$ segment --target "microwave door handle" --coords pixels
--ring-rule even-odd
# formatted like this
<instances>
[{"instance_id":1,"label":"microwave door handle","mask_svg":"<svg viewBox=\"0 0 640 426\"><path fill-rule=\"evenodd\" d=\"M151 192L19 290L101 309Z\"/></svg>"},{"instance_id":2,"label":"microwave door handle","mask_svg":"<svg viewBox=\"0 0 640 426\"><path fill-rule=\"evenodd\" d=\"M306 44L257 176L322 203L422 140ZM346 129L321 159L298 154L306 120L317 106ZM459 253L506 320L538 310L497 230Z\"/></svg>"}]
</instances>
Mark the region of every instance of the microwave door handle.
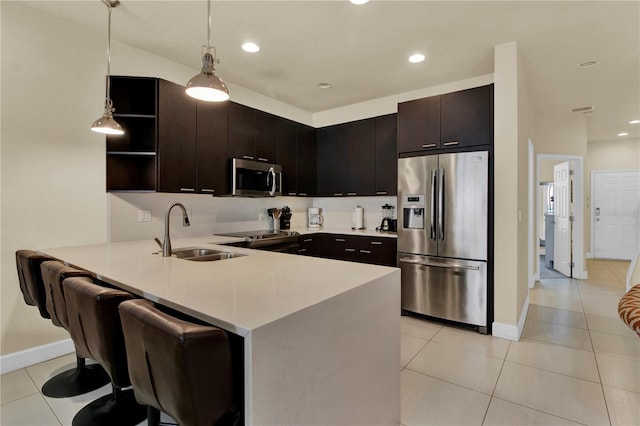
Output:
<instances>
[{"instance_id":1,"label":"microwave door handle","mask_svg":"<svg viewBox=\"0 0 640 426\"><path fill-rule=\"evenodd\" d=\"M436 190L437 180L436 173L435 169L431 171L431 192L430 221L430 239L434 240L437 238L436 233Z\"/></svg>"},{"instance_id":2,"label":"microwave door handle","mask_svg":"<svg viewBox=\"0 0 640 426\"><path fill-rule=\"evenodd\" d=\"M440 168L439 172L440 176L440 180L438 190L438 227L439 239L444 240L445 236L445 232L444 225L445 227L444 218L444 189L445 183L444 174L444 170Z\"/></svg>"},{"instance_id":3,"label":"microwave door handle","mask_svg":"<svg viewBox=\"0 0 640 426\"><path fill-rule=\"evenodd\" d=\"M268 180L269 174L272 178L272 184L271 189L269 193L270 196L274 196L275 195L276 187L276 174L273 167L270 167L269 170L267 177L267 184L268 186L269 178Z\"/></svg>"}]
</instances>

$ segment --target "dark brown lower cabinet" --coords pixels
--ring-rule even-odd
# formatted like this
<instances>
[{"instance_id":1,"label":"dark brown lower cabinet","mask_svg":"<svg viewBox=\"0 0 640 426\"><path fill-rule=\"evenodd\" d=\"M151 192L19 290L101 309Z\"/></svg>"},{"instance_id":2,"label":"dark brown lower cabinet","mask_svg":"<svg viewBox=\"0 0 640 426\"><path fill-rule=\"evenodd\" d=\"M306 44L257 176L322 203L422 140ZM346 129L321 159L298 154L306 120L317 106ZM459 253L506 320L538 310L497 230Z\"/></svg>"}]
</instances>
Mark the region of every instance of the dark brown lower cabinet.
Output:
<instances>
[{"instance_id":1,"label":"dark brown lower cabinet","mask_svg":"<svg viewBox=\"0 0 640 426\"><path fill-rule=\"evenodd\" d=\"M373 264L388 266L396 266L396 262L397 242L396 238L390 237L357 236L353 235L335 234L315 233L300 236L298 253L302 255Z\"/></svg>"}]
</instances>

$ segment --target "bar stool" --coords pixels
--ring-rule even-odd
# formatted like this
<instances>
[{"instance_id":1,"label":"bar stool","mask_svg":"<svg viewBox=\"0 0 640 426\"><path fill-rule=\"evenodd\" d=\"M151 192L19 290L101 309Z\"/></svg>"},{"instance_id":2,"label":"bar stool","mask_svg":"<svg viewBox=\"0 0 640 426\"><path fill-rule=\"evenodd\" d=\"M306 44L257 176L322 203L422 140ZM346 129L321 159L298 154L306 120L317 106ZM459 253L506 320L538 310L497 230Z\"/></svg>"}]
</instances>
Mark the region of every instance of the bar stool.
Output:
<instances>
[{"instance_id":1,"label":"bar stool","mask_svg":"<svg viewBox=\"0 0 640 426\"><path fill-rule=\"evenodd\" d=\"M76 367L62 372L48 380L42 387L42 393L47 396L57 398L76 396L95 390L110 382L109 376L99 364L86 364L86 358L90 357L90 353L82 351L82 347L74 341L74 345L76 349ZM53 260L42 262L40 267L46 298L46 309L54 325L69 330L69 324L62 282L66 278L74 276L81 276L93 279L92 274L65 265L61 262Z\"/></svg>"},{"instance_id":2,"label":"bar stool","mask_svg":"<svg viewBox=\"0 0 640 426\"><path fill-rule=\"evenodd\" d=\"M124 301L119 308L124 335L130 375L136 399L149 407L148 425L159 425L160 411L167 413L182 426L212 425L222 423L236 424L240 414L233 404L233 378L230 348L227 334L219 328L191 323L167 314L154 307L152 302L142 299Z\"/></svg>"},{"instance_id":3,"label":"bar stool","mask_svg":"<svg viewBox=\"0 0 640 426\"><path fill-rule=\"evenodd\" d=\"M17 272L21 291L26 304L37 307L42 318L51 319L46 307L46 297L40 267L42 263L53 259L47 256L41 255L31 250L18 250L16 253Z\"/></svg>"},{"instance_id":4,"label":"bar stool","mask_svg":"<svg viewBox=\"0 0 640 426\"><path fill-rule=\"evenodd\" d=\"M74 341L84 351L101 364L110 376L112 385L112 394L101 397L88 404L77 413L72 422L72 426L120 426L137 425L147 417L146 408L136 402L132 389L123 390L131 385L127 367L127 361L122 330L117 306L122 302L131 299L132 295L126 292L96 285L87 277L70 277L63 281L69 324L69 330Z\"/></svg>"}]
</instances>

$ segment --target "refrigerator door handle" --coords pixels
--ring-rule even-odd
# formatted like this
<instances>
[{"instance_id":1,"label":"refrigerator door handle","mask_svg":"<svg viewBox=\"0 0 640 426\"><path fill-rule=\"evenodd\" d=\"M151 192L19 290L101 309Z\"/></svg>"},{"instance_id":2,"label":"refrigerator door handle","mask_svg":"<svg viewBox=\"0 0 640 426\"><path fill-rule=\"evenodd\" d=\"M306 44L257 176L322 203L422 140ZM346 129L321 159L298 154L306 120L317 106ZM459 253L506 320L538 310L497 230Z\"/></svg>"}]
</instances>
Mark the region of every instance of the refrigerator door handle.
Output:
<instances>
[{"instance_id":1,"label":"refrigerator door handle","mask_svg":"<svg viewBox=\"0 0 640 426\"><path fill-rule=\"evenodd\" d=\"M437 239L436 222L436 204L437 202L436 197L437 175L437 170L433 169L431 172L431 195L430 218L430 239L434 240Z\"/></svg>"},{"instance_id":2,"label":"refrigerator door handle","mask_svg":"<svg viewBox=\"0 0 640 426\"><path fill-rule=\"evenodd\" d=\"M447 264L427 262L414 260L406 258L401 258L398 260L402 263L405 263L431 267L437 267L451 269L479 270L480 268L477 266L472 266L453 264Z\"/></svg>"},{"instance_id":3,"label":"refrigerator door handle","mask_svg":"<svg viewBox=\"0 0 640 426\"><path fill-rule=\"evenodd\" d=\"M445 235L444 234L445 230L444 229L444 188L445 184L444 175L444 169L439 169L439 176L440 176L438 188L438 239L444 240Z\"/></svg>"}]
</instances>

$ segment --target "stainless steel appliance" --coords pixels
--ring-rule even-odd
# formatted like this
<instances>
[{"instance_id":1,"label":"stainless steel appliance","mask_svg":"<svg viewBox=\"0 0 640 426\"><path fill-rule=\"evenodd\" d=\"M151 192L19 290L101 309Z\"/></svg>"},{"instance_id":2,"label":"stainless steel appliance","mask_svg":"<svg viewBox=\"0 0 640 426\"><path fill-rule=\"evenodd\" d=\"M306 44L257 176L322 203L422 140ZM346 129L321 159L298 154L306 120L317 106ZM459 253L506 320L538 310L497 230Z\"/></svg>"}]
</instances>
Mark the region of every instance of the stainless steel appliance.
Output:
<instances>
[{"instance_id":1,"label":"stainless steel appliance","mask_svg":"<svg viewBox=\"0 0 640 426\"><path fill-rule=\"evenodd\" d=\"M479 152L453 153L398 159L398 174L398 264L401 269L401 304L403 310L476 326L483 333L487 333L488 320L487 316L488 202L489 156L487 151Z\"/></svg>"},{"instance_id":2,"label":"stainless steel appliance","mask_svg":"<svg viewBox=\"0 0 640 426\"><path fill-rule=\"evenodd\" d=\"M281 195L282 177L282 168L280 165L242 159L232 158L231 181L232 182L231 195L256 197L277 196Z\"/></svg>"},{"instance_id":3,"label":"stainless steel appliance","mask_svg":"<svg viewBox=\"0 0 640 426\"><path fill-rule=\"evenodd\" d=\"M259 230L252 231L229 233L222 233L217 235L236 237L245 239L244 241L224 244L223 245L278 252L297 254L298 250L298 242L299 232L295 231L281 231L277 232Z\"/></svg>"}]
</instances>

